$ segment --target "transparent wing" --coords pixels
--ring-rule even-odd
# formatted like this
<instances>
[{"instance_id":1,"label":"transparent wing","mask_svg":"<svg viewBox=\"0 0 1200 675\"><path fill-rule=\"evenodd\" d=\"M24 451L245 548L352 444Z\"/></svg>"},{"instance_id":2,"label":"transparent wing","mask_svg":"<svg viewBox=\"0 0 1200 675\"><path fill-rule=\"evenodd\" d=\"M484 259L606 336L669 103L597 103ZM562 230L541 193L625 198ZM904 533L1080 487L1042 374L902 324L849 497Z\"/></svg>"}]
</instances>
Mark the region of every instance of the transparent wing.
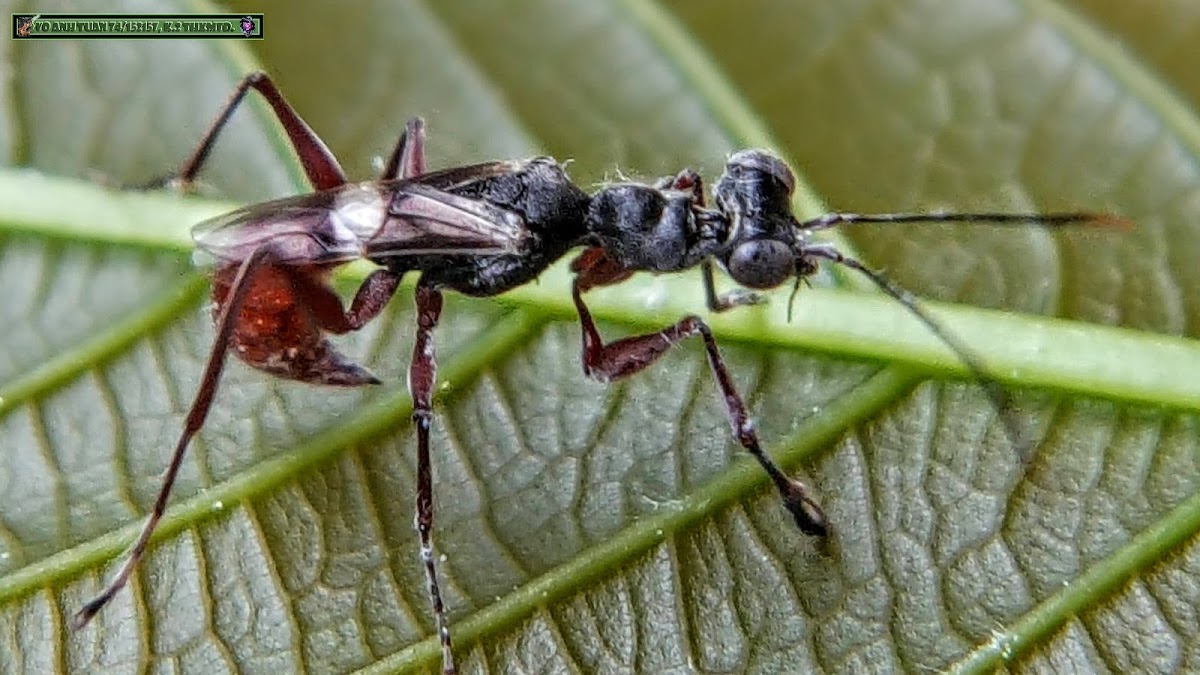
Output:
<instances>
[{"instance_id":1,"label":"transparent wing","mask_svg":"<svg viewBox=\"0 0 1200 675\"><path fill-rule=\"evenodd\" d=\"M524 218L517 213L497 207L483 200L467 198L419 183L412 183L394 193L383 225L369 243L368 254L372 257L406 255L417 249L433 253L449 254L513 252L519 248L528 232Z\"/></svg>"},{"instance_id":2,"label":"transparent wing","mask_svg":"<svg viewBox=\"0 0 1200 675\"><path fill-rule=\"evenodd\" d=\"M198 224L192 231L197 247L223 261L242 261L259 247L270 246L277 264L313 264L343 262L367 256L462 254L496 254L517 250L527 232L521 216L482 201L459 196L426 185L418 180L396 182L351 184L335 189L251 205Z\"/></svg>"},{"instance_id":3,"label":"transparent wing","mask_svg":"<svg viewBox=\"0 0 1200 675\"><path fill-rule=\"evenodd\" d=\"M333 262L351 260L361 256L362 246L352 232L338 233L330 222L333 199L325 192L304 195L250 205L200 223L191 230L193 238L199 248L221 260L234 262L243 260L260 247L269 246L274 249L277 262L286 263Z\"/></svg>"}]
</instances>

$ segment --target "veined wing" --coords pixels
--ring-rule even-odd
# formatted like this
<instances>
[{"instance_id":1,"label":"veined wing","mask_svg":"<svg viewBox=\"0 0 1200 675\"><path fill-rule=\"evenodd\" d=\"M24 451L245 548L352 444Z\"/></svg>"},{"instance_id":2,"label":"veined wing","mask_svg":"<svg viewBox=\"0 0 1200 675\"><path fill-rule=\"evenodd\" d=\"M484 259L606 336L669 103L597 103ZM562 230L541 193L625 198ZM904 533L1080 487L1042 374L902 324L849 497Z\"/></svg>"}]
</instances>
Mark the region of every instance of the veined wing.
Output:
<instances>
[{"instance_id":1,"label":"veined wing","mask_svg":"<svg viewBox=\"0 0 1200 675\"><path fill-rule=\"evenodd\" d=\"M367 246L369 257L407 255L416 247L443 254L483 254L513 252L519 249L528 233L523 216L481 200L461 196L432 187L421 182L411 182L395 192L388 210L387 221Z\"/></svg>"},{"instance_id":2,"label":"veined wing","mask_svg":"<svg viewBox=\"0 0 1200 675\"><path fill-rule=\"evenodd\" d=\"M416 181L362 183L250 205L198 224L191 233L199 248L224 261L245 260L254 250L266 246L273 250L275 262L285 264L317 264L343 262L369 255L428 255L462 253L492 254L511 251L519 246L524 230L520 216L477 200L452 195Z\"/></svg>"},{"instance_id":3,"label":"veined wing","mask_svg":"<svg viewBox=\"0 0 1200 675\"><path fill-rule=\"evenodd\" d=\"M254 251L264 246L273 247L278 263L299 263L332 262L350 260L361 256L361 246L352 232L338 232L334 224L330 222L334 195L326 191L249 205L202 222L193 228L191 235L199 248L225 261L238 261L246 259Z\"/></svg>"},{"instance_id":4,"label":"veined wing","mask_svg":"<svg viewBox=\"0 0 1200 675\"><path fill-rule=\"evenodd\" d=\"M429 172L413 178L408 182L418 182L444 191L453 192L485 180L517 172L528 164L531 160L497 160L477 164L447 168Z\"/></svg>"}]
</instances>

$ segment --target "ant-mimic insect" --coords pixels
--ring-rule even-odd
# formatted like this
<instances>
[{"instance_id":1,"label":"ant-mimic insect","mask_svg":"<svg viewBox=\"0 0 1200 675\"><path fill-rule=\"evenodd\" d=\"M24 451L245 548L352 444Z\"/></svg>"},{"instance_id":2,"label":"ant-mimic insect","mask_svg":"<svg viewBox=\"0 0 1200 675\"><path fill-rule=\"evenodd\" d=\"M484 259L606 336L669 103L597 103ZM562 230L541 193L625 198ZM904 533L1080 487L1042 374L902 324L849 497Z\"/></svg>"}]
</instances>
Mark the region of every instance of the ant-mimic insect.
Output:
<instances>
[{"instance_id":1,"label":"ant-mimic insect","mask_svg":"<svg viewBox=\"0 0 1200 675\"><path fill-rule=\"evenodd\" d=\"M619 380L649 367L671 347L689 337L701 337L736 440L765 470L801 532L824 536L827 518L802 483L783 472L761 447L745 402L735 387L708 324L694 314L656 332L604 342L582 297L588 289L622 282L636 272L671 273L701 267L708 308L717 312L761 301L752 291L716 294L713 268L717 264L744 288L762 290L807 280L824 260L857 270L904 305L958 355L977 378L989 382L982 362L891 281L831 245L810 241L812 233L850 223L958 222L1066 224L1119 222L1112 217L1086 213L1032 214L965 213L860 215L839 212L799 222L790 210L795 177L781 158L761 149L733 153L713 189L714 206L706 206L701 178L689 169L655 184L623 183L606 186L589 195L569 180L561 164L550 158L498 161L426 172L423 122L409 120L378 181L350 183L333 155L262 72L246 76L174 179L190 187L229 118L251 88L267 100L296 150L314 192L245 207L195 227L196 245L217 257L213 285L215 337L199 387L148 518L114 579L73 617L73 627L82 628L122 589L139 563L162 516L190 440L201 429L215 396L227 352L274 376L316 384L356 386L380 382L370 372L338 353L327 336L358 330L380 314L408 272L419 274L415 289L417 330L408 377L417 437L416 527L446 674L455 672L450 631L435 568L430 437L436 359L433 338L447 289L472 296L494 296L529 282L574 248L584 247L570 267L575 275L571 293L582 327L582 366L588 377L603 381ZM347 309L329 284L334 269L360 258L380 266L361 285Z\"/></svg>"}]
</instances>

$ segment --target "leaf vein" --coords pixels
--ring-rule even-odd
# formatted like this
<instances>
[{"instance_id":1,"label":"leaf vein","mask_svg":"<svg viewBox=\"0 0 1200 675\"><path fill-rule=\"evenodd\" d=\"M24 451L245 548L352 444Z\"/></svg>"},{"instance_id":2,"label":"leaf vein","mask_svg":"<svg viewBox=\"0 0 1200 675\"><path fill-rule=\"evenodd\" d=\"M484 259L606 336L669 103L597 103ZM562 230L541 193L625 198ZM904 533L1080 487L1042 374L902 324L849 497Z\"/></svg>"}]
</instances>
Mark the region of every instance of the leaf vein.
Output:
<instances>
[{"instance_id":1,"label":"leaf vein","mask_svg":"<svg viewBox=\"0 0 1200 675\"><path fill-rule=\"evenodd\" d=\"M83 373L115 358L147 334L159 329L175 319L184 308L195 303L207 285L207 278L194 272L181 283L169 289L144 310L133 314L99 334L94 338L71 349L64 350L25 375L0 387L0 418L22 404L39 400L49 392L75 379Z\"/></svg>"}]
</instances>

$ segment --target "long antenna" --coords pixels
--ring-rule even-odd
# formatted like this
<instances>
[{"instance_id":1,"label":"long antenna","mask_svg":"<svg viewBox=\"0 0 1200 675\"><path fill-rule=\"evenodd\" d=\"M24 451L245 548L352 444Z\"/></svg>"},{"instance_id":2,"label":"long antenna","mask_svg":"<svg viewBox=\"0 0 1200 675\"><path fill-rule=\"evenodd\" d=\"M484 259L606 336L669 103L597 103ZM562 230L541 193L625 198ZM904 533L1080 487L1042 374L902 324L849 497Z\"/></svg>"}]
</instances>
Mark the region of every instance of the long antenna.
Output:
<instances>
[{"instance_id":1,"label":"long antenna","mask_svg":"<svg viewBox=\"0 0 1200 675\"><path fill-rule=\"evenodd\" d=\"M1016 444L1019 454L1024 458L1026 450L1021 431L1011 413L1011 395L988 370L983 359L926 312L914 296L881 273L869 268L860 261L846 256L830 244L804 245L799 254L823 258L856 270L868 278L880 289L903 305L939 339L952 350L975 378L980 381L1006 427L1011 440ZM1134 226L1130 220L1115 215L1082 211L1076 212L1040 213L953 212L941 213L884 213L880 214L830 213L799 223L800 230L820 231L848 224L951 223L1008 224L1037 224L1050 227L1089 225L1118 230L1129 230Z\"/></svg>"},{"instance_id":2,"label":"long antenna","mask_svg":"<svg viewBox=\"0 0 1200 675\"><path fill-rule=\"evenodd\" d=\"M1002 213L981 212L977 213L894 213L876 214L830 213L799 223L798 227L803 230L816 231L830 229L839 225L867 223L879 224L916 223L966 223L971 222L983 224L1039 224L1054 227L1072 225L1090 224L1110 229L1128 230L1132 228L1131 221L1115 215L1088 212L1038 213Z\"/></svg>"},{"instance_id":3,"label":"long antenna","mask_svg":"<svg viewBox=\"0 0 1200 675\"><path fill-rule=\"evenodd\" d=\"M881 290L904 306L938 338L952 350L976 380L982 384L988 397L997 411L1019 455L1024 459L1027 451L1022 431L1011 413L1011 396L986 367L983 359L951 332L947 330L925 310L921 306L913 295L879 272L871 269L858 260L844 255L834 247L827 245L817 245L804 248L802 254L822 258L858 271L868 278Z\"/></svg>"}]
</instances>

